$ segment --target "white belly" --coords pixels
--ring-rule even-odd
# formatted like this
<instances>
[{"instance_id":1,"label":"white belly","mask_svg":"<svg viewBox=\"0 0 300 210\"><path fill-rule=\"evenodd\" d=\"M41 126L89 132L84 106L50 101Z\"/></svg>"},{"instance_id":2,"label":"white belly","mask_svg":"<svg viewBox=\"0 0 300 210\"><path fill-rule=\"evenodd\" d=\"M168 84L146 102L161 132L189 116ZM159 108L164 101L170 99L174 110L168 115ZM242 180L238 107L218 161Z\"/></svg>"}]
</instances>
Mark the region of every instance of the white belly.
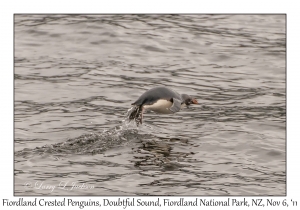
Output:
<instances>
[{"instance_id":1,"label":"white belly","mask_svg":"<svg viewBox=\"0 0 300 210\"><path fill-rule=\"evenodd\" d=\"M158 100L157 102L151 105L144 105L144 108L147 110L151 110L155 112L165 114L169 114L174 113L169 110L169 109L173 104L172 102L165 100Z\"/></svg>"}]
</instances>

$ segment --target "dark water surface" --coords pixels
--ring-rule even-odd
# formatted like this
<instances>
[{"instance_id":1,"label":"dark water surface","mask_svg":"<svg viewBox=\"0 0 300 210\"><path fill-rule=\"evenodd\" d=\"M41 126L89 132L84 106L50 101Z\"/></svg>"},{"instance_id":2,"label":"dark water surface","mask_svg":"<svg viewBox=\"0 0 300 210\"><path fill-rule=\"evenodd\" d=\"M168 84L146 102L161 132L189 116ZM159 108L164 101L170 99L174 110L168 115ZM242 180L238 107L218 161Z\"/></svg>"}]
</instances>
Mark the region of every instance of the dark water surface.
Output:
<instances>
[{"instance_id":1,"label":"dark water surface","mask_svg":"<svg viewBox=\"0 0 300 210\"><path fill-rule=\"evenodd\" d=\"M285 138L286 123L285 62L285 15L15 15L15 170L15 195L286 195L286 155ZM184 109L173 115L162 115L146 112L143 126L138 128L125 120L130 104L149 88L164 85L182 93L187 93L196 98L201 105ZM82 186L72 189L73 184Z\"/></svg>"}]
</instances>

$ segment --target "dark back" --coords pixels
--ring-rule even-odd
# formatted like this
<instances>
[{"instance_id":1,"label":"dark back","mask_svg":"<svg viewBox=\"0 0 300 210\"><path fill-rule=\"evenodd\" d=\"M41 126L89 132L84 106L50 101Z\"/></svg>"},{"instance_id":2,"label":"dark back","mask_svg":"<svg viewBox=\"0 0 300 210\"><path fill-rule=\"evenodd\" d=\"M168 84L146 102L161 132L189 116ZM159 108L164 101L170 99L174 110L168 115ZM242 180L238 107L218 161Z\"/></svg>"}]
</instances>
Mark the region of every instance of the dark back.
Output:
<instances>
[{"instance_id":1,"label":"dark back","mask_svg":"<svg viewBox=\"0 0 300 210\"><path fill-rule=\"evenodd\" d=\"M172 98L176 98L180 100L182 100L180 94L168 88L164 87L156 87L147 91L139 97L137 101L132 104L133 105L139 105L137 106L144 105L150 105L156 102L157 100L162 99L172 101Z\"/></svg>"}]
</instances>

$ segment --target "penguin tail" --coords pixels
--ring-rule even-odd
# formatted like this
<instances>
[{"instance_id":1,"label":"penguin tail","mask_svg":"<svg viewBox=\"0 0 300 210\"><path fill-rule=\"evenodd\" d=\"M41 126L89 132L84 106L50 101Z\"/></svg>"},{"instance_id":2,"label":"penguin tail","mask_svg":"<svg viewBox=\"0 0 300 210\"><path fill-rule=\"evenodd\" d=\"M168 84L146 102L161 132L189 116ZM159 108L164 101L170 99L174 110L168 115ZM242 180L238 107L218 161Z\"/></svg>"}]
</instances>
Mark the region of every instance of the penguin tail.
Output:
<instances>
[{"instance_id":1,"label":"penguin tail","mask_svg":"<svg viewBox=\"0 0 300 210\"><path fill-rule=\"evenodd\" d=\"M142 124L143 114L143 107L141 106L134 105L132 112L129 115L129 121L134 120L135 120L135 121L138 127L139 124Z\"/></svg>"}]
</instances>

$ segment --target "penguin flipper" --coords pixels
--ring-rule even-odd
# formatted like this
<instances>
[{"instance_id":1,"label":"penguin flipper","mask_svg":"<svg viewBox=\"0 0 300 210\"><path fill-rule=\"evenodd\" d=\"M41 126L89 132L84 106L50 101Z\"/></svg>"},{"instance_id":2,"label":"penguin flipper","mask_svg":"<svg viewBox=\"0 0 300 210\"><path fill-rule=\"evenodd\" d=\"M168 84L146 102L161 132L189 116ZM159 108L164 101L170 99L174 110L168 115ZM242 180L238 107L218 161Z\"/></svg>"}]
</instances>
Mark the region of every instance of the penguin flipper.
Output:
<instances>
[{"instance_id":1,"label":"penguin flipper","mask_svg":"<svg viewBox=\"0 0 300 210\"><path fill-rule=\"evenodd\" d=\"M169 109L170 111L174 113L180 111L181 107L181 100L174 98L172 98L173 102L173 104Z\"/></svg>"}]
</instances>

